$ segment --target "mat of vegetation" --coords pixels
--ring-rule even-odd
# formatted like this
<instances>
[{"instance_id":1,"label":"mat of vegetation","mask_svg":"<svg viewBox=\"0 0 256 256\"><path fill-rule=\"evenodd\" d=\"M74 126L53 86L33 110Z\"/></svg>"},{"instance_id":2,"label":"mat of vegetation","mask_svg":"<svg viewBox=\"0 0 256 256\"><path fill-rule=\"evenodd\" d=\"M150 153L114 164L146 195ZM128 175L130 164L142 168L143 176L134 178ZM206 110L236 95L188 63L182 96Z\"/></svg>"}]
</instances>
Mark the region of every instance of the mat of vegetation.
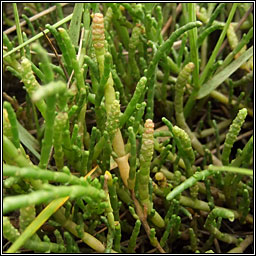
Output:
<instances>
[{"instance_id":1,"label":"mat of vegetation","mask_svg":"<svg viewBox=\"0 0 256 256\"><path fill-rule=\"evenodd\" d=\"M38 3L7 3L3 4L3 224L3 252L12 253L205 253L253 253L253 20L252 3Z\"/></svg>"}]
</instances>

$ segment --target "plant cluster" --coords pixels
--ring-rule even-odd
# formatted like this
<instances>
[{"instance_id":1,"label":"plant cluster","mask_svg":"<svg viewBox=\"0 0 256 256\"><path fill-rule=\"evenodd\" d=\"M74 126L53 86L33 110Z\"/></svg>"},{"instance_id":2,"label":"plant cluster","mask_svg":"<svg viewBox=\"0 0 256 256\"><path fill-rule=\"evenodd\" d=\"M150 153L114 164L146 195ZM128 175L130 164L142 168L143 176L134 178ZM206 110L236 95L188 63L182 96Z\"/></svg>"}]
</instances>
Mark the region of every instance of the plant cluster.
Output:
<instances>
[{"instance_id":1,"label":"plant cluster","mask_svg":"<svg viewBox=\"0 0 256 256\"><path fill-rule=\"evenodd\" d=\"M252 164L253 156L252 88L253 72L253 25L252 4L246 3L85 3L66 4L54 3L35 3L11 4L4 3L4 24L7 28L3 34L4 99L3 108L3 219L4 251L8 253L20 252L47 253L148 253L152 252L171 253L224 253L228 252L239 253L249 251L253 240L253 178ZM12 96L5 84L14 82L19 81L15 86L16 93Z\"/></svg>"}]
</instances>

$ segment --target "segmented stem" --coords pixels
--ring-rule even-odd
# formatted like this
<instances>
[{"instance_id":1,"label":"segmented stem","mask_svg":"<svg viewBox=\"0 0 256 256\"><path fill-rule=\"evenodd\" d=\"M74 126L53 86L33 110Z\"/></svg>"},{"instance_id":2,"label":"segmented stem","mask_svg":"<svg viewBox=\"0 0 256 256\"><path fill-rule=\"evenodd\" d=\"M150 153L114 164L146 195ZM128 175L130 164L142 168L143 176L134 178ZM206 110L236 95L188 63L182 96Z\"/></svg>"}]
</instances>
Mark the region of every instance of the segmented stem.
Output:
<instances>
[{"instance_id":1,"label":"segmented stem","mask_svg":"<svg viewBox=\"0 0 256 256\"><path fill-rule=\"evenodd\" d=\"M132 127L130 127L128 128L129 134L129 139L131 146L130 155L131 153L130 160L130 169L128 182L128 186L130 190L134 189L135 184L136 166L136 139L134 131Z\"/></svg>"},{"instance_id":2,"label":"segmented stem","mask_svg":"<svg viewBox=\"0 0 256 256\"><path fill-rule=\"evenodd\" d=\"M184 88L186 85L188 79L194 68L194 63L190 62L183 68L178 77L175 86L175 98L174 103L177 123L182 129L185 125L185 120L183 112L183 100Z\"/></svg>"},{"instance_id":3,"label":"segmented stem","mask_svg":"<svg viewBox=\"0 0 256 256\"><path fill-rule=\"evenodd\" d=\"M166 197L167 200L171 200L181 193L186 189L192 186L197 183L197 181L204 179L210 175L213 174L214 171L212 170L203 170L205 171L197 172L192 176L186 180L178 186L173 189Z\"/></svg>"},{"instance_id":4,"label":"segmented stem","mask_svg":"<svg viewBox=\"0 0 256 256\"><path fill-rule=\"evenodd\" d=\"M23 58L21 64L21 68L20 73L21 71L22 80L28 93L31 98L33 94L33 93L39 89L41 87L37 81L32 71L31 64L31 63L27 58ZM41 100L35 103L35 104L41 113L44 118L46 117L46 105L44 100Z\"/></svg>"},{"instance_id":5,"label":"segmented stem","mask_svg":"<svg viewBox=\"0 0 256 256\"><path fill-rule=\"evenodd\" d=\"M140 169L138 175L138 180L139 198L141 203L146 205L148 209L149 213L152 208L152 204L149 199L149 182L150 166L153 155L154 145L154 140L153 136L154 130L154 124L151 119L147 119L144 125L144 131L142 137L142 144L140 154Z\"/></svg>"},{"instance_id":6,"label":"segmented stem","mask_svg":"<svg viewBox=\"0 0 256 256\"><path fill-rule=\"evenodd\" d=\"M240 110L239 111L236 117L233 121L230 127L224 143L224 147L222 153L222 161L223 165L228 165L229 163L229 156L234 143L235 142L238 135L242 126L247 115L247 110L248 109L244 108Z\"/></svg>"},{"instance_id":7,"label":"segmented stem","mask_svg":"<svg viewBox=\"0 0 256 256\"><path fill-rule=\"evenodd\" d=\"M54 127L53 144L55 152L54 151L54 156L57 169L60 170L63 168L64 164L64 154L62 146L62 139L65 125L68 119L68 117L67 113L60 112L56 117L55 120Z\"/></svg>"},{"instance_id":8,"label":"segmented stem","mask_svg":"<svg viewBox=\"0 0 256 256\"><path fill-rule=\"evenodd\" d=\"M184 130L179 128L178 126L174 126L172 130L175 137L176 137L180 140L182 148L179 149L185 153L183 154L184 158L190 159L189 160L191 164L192 166L195 160L195 157L194 152L192 148L191 141L188 135Z\"/></svg>"},{"instance_id":9,"label":"segmented stem","mask_svg":"<svg viewBox=\"0 0 256 256\"><path fill-rule=\"evenodd\" d=\"M16 148L19 148L20 146L19 134L18 130L17 123L16 115L10 103L5 101L4 103L4 107L7 111L8 113L8 117L7 117L11 126L12 137L12 141Z\"/></svg>"}]
</instances>

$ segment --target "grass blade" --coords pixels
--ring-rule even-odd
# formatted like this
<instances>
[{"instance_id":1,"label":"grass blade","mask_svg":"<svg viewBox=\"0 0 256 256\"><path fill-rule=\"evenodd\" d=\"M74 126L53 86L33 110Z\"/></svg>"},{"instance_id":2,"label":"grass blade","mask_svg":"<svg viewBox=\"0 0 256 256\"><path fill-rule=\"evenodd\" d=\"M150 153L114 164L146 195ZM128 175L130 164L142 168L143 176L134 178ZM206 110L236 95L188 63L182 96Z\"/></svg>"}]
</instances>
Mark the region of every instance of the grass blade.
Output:
<instances>
[{"instance_id":1,"label":"grass blade","mask_svg":"<svg viewBox=\"0 0 256 256\"><path fill-rule=\"evenodd\" d=\"M25 230L21 235L12 245L8 250L7 253L15 253L31 236L48 220L52 214L56 212L69 198L68 195L67 197L56 199L49 204L35 219Z\"/></svg>"},{"instance_id":2,"label":"grass blade","mask_svg":"<svg viewBox=\"0 0 256 256\"><path fill-rule=\"evenodd\" d=\"M17 251L37 230L58 210L69 198L69 195L65 197L59 198L52 201L34 220L25 230L22 234L13 244L8 250L7 253L13 253ZM98 166L95 166L84 178L85 180L96 170Z\"/></svg>"},{"instance_id":3,"label":"grass blade","mask_svg":"<svg viewBox=\"0 0 256 256\"><path fill-rule=\"evenodd\" d=\"M206 82L200 89L198 93L197 99L200 99L206 96L212 92L215 89L240 67L243 64L253 55L253 46L252 46L244 53L237 59L216 75L211 79Z\"/></svg>"},{"instance_id":4,"label":"grass blade","mask_svg":"<svg viewBox=\"0 0 256 256\"><path fill-rule=\"evenodd\" d=\"M231 10L226 23L224 27L217 43L206 66L200 77L199 81L199 85L202 85L206 78L209 72L210 66L211 68L215 61L220 48L223 41L226 35L227 30L232 20L235 13L237 7L237 3L234 3Z\"/></svg>"},{"instance_id":5,"label":"grass blade","mask_svg":"<svg viewBox=\"0 0 256 256\"><path fill-rule=\"evenodd\" d=\"M37 152L41 149L40 148L38 141L22 126L17 120L18 132L19 130L19 136L21 143L31 151L31 153L33 153L36 158L40 160L40 154Z\"/></svg>"},{"instance_id":6,"label":"grass blade","mask_svg":"<svg viewBox=\"0 0 256 256\"><path fill-rule=\"evenodd\" d=\"M83 8L84 4L82 3L76 3L74 9L73 14L70 25L69 30L68 32L71 39L73 45L76 46L78 45L78 42L80 33L81 17L82 19Z\"/></svg>"}]
</instances>

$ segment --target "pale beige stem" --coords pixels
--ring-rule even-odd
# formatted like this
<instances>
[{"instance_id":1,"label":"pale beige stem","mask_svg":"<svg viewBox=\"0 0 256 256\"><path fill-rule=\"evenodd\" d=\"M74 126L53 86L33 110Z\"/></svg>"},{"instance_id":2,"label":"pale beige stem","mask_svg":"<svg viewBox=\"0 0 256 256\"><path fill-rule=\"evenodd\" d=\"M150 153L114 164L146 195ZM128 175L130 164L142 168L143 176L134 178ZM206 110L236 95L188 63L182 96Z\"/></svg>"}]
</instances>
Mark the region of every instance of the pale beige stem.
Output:
<instances>
[{"instance_id":1,"label":"pale beige stem","mask_svg":"<svg viewBox=\"0 0 256 256\"><path fill-rule=\"evenodd\" d=\"M121 133L120 129L117 129L117 131L113 139L113 143L112 141L114 151L115 151L119 158L120 157L121 157L125 155L126 154L124 144L123 138Z\"/></svg>"},{"instance_id":2,"label":"pale beige stem","mask_svg":"<svg viewBox=\"0 0 256 256\"><path fill-rule=\"evenodd\" d=\"M127 181L129 177L129 172L130 168L128 160L129 154L126 155L122 157L120 157L116 159L115 160L119 168L120 174L121 177L126 187L128 187L128 183Z\"/></svg>"}]
</instances>

